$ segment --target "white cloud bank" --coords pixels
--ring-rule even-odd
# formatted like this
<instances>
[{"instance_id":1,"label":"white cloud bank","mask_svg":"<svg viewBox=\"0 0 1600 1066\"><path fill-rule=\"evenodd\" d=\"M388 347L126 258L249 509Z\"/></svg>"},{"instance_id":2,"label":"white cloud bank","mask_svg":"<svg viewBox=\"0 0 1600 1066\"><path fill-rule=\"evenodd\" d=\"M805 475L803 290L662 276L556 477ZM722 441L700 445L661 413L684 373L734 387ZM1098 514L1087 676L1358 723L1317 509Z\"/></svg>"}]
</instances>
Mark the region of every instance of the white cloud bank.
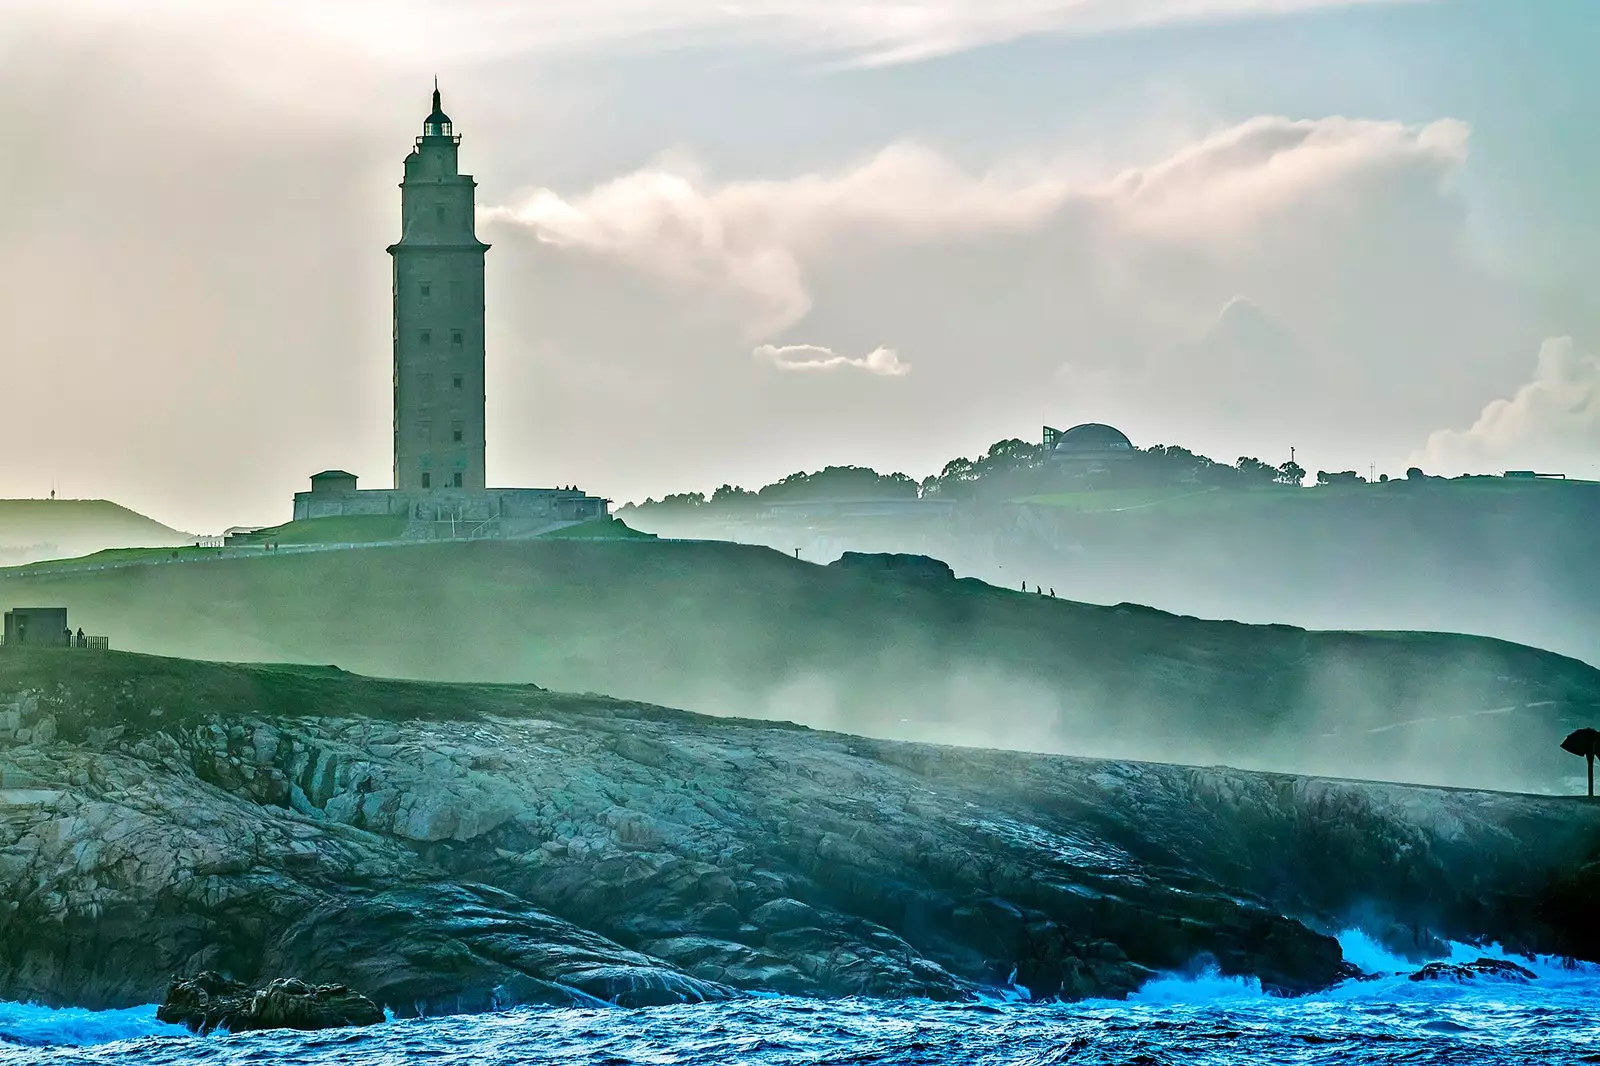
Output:
<instances>
[{"instance_id":1,"label":"white cloud bank","mask_svg":"<svg viewBox=\"0 0 1600 1066\"><path fill-rule=\"evenodd\" d=\"M486 222L524 227L544 243L613 261L745 306L745 326L760 340L802 321L813 306L812 276L831 260L864 245L910 248L960 244L1066 226L1075 230L1079 253L1114 255L1094 265L1116 271L1137 248L1186 246L1223 260L1267 238L1261 228L1280 225L1290 241L1305 228L1295 214L1356 212L1375 187L1420 178L1437 186L1450 176L1465 155L1469 128L1447 119L1420 126L1337 118L1313 121L1258 118L1212 136L1159 163L1088 181L1070 159L1033 167L998 166L984 173L966 172L931 150L908 144L890 146L852 168L785 179L713 183L683 164L643 169L569 199L545 188L516 204L483 209Z\"/></svg>"},{"instance_id":2,"label":"white cloud bank","mask_svg":"<svg viewBox=\"0 0 1600 1066\"><path fill-rule=\"evenodd\" d=\"M911 371L911 365L901 360L895 350L882 346L875 348L864 357L856 358L835 354L831 348L806 344L778 346L763 343L753 351L754 357L786 371L829 371L844 368L857 369L876 376L889 377L903 377Z\"/></svg>"},{"instance_id":3,"label":"white cloud bank","mask_svg":"<svg viewBox=\"0 0 1600 1066\"><path fill-rule=\"evenodd\" d=\"M1579 351L1570 337L1547 338L1539 352L1533 377L1510 397L1497 399L1485 406L1473 425L1465 430L1440 430L1430 435L1423 449L1413 455L1412 461L1433 473L1496 472L1502 469L1536 468L1565 473L1575 464L1588 468L1600 460L1600 357Z\"/></svg>"},{"instance_id":4,"label":"white cloud bank","mask_svg":"<svg viewBox=\"0 0 1600 1066\"><path fill-rule=\"evenodd\" d=\"M1422 124L1348 118L1259 117L1209 135L1142 165L1101 172L1070 152L968 167L924 146L899 143L829 169L754 177L721 177L675 158L578 191L540 189L485 209L484 232L519 298L506 333L541 337L592 366L628 366L632 393L610 399L639 439L670 440L686 484L700 468L719 481L777 476L808 461L861 461L920 472L1004 436L1031 436L1043 422L1112 421L1143 443L1178 442L1223 457L1298 453L1316 469L1400 465L1426 433L1514 387L1520 375L1503 357L1532 331L1514 290L1485 270L1472 254L1466 208L1453 186L1469 150L1470 128L1450 118ZM837 389L834 382L874 370L864 355L887 336L916 366L890 389ZM757 410L771 467L748 471L762 456L718 450L718 442L746 434ZM528 367L543 393L560 392L551 368ZM670 476L640 486L657 492Z\"/></svg>"}]
</instances>

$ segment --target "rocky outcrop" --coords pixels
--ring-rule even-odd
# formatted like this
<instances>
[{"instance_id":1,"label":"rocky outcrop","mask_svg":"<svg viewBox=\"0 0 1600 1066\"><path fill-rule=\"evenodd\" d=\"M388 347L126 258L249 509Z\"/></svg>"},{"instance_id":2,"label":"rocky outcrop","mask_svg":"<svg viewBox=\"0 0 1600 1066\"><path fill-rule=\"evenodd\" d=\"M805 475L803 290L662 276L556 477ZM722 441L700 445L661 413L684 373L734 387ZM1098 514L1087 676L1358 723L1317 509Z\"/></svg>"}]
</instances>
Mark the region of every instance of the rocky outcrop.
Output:
<instances>
[{"instance_id":1,"label":"rocky outcrop","mask_svg":"<svg viewBox=\"0 0 1600 1066\"><path fill-rule=\"evenodd\" d=\"M172 1024L181 1024L200 1034L221 1028L231 1032L271 1029L319 1030L375 1024L386 1020L383 1012L369 999L339 984L313 986L292 978L274 980L257 990L209 970L187 979L173 979L157 1011L158 1020Z\"/></svg>"},{"instance_id":2,"label":"rocky outcrop","mask_svg":"<svg viewBox=\"0 0 1600 1066\"><path fill-rule=\"evenodd\" d=\"M896 743L515 686L450 686L378 681L323 668L239 667L123 655L65 656L0 654L0 705L16 722L0 739L0 998L109 1007L155 1000L170 976L215 971L254 986L288 973L309 984L346 984L402 1016L536 1003L641 1005L718 999L746 991L960 999L1013 983L1045 997L1117 996L1201 958L1290 994L1326 986L1351 972L1329 932L1351 925L1538 947L1550 932L1531 903L1546 874L1600 827L1600 807L1576 801Z\"/></svg>"},{"instance_id":3,"label":"rocky outcrop","mask_svg":"<svg viewBox=\"0 0 1600 1066\"><path fill-rule=\"evenodd\" d=\"M1468 963L1435 962L1427 964L1409 976L1410 981L1468 981L1485 977L1522 983L1537 979L1536 973L1511 961L1484 957Z\"/></svg>"},{"instance_id":4,"label":"rocky outcrop","mask_svg":"<svg viewBox=\"0 0 1600 1066\"><path fill-rule=\"evenodd\" d=\"M904 553L868 553L848 551L829 565L845 570L876 574L907 580L939 584L953 582L957 579L953 570L946 562L925 555Z\"/></svg>"}]
</instances>

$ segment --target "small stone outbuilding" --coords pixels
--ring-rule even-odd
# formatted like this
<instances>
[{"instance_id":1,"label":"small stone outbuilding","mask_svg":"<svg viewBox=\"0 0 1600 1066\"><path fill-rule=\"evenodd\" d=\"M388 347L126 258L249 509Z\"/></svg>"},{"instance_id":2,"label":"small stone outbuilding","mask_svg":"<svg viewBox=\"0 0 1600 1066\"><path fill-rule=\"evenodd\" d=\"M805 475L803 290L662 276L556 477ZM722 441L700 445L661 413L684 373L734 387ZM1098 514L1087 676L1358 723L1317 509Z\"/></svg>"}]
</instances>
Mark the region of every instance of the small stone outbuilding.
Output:
<instances>
[{"instance_id":1,"label":"small stone outbuilding","mask_svg":"<svg viewBox=\"0 0 1600 1066\"><path fill-rule=\"evenodd\" d=\"M67 609L63 607L21 607L6 611L4 615L4 645L8 647L69 647Z\"/></svg>"}]
</instances>

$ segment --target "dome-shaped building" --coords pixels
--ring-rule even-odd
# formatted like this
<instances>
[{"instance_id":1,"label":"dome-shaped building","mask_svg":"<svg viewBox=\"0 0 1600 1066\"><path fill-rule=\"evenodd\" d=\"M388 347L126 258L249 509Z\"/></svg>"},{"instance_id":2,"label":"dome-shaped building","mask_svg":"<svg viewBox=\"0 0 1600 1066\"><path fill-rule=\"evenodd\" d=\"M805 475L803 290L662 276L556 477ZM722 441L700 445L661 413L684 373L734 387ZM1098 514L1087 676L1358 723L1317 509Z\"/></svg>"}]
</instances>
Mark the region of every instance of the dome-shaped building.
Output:
<instances>
[{"instance_id":1,"label":"dome-shaped building","mask_svg":"<svg viewBox=\"0 0 1600 1066\"><path fill-rule=\"evenodd\" d=\"M1043 428L1043 449L1051 460L1070 464L1078 468L1080 473L1097 473L1105 470L1111 463L1131 457L1135 449L1130 439L1118 429L1108 425L1097 423L1084 423L1063 431L1047 426Z\"/></svg>"},{"instance_id":2,"label":"dome-shaped building","mask_svg":"<svg viewBox=\"0 0 1600 1066\"><path fill-rule=\"evenodd\" d=\"M1052 451L1084 452L1093 451L1124 452L1133 450L1133 445L1127 436L1112 426L1098 423L1084 423L1063 431L1046 426L1043 431L1043 444Z\"/></svg>"}]
</instances>

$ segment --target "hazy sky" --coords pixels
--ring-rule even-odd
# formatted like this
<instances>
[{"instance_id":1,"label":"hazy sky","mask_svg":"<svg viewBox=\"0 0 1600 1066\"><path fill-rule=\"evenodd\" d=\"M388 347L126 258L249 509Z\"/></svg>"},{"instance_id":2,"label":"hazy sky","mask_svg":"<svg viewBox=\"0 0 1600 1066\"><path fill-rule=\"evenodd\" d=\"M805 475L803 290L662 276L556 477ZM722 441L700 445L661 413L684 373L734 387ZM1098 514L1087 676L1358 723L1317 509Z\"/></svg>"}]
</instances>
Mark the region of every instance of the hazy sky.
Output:
<instances>
[{"instance_id":1,"label":"hazy sky","mask_svg":"<svg viewBox=\"0 0 1600 1066\"><path fill-rule=\"evenodd\" d=\"M489 274L490 481L502 485L578 484L619 501L853 461L921 476L999 439L1089 420L1115 422L1139 444L1180 443L1228 461L1244 453L1280 462L1293 444L1306 467L1457 470L1536 466L1600 476L1600 7L1591 0L883 0L861 4L822 0L262 0L0 0L0 309L6 438L0 496L107 496L192 532L287 519L290 497L313 471L335 466L390 483L389 243L398 236L400 164L425 115L435 72L476 179Z\"/></svg>"}]
</instances>

